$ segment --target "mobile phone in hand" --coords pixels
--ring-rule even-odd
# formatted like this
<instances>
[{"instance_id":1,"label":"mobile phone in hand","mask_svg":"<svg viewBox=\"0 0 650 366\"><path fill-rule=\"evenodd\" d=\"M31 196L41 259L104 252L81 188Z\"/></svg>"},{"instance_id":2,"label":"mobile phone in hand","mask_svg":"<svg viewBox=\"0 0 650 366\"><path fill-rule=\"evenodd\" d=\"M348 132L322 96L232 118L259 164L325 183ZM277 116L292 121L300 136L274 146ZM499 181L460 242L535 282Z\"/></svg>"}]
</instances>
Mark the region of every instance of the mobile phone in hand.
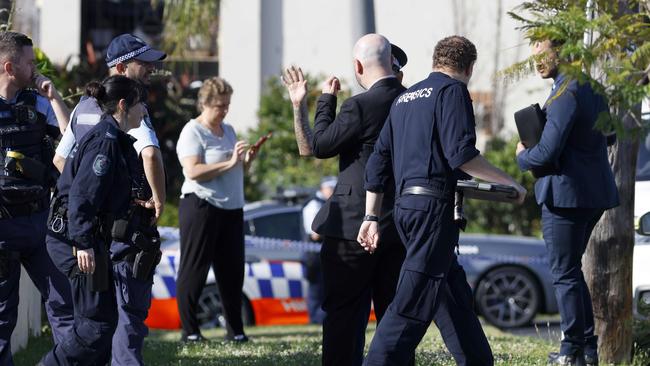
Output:
<instances>
[{"instance_id":1,"label":"mobile phone in hand","mask_svg":"<svg viewBox=\"0 0 650 366\"><path fill-rule=\"evenodd\" d=\"M259 149L264 142L266 142L266 140L272 136L273 132L271 131L265 135L261 136L257 141L252 147L252 149L257 150Z\"/></svg>"}]
</instances>

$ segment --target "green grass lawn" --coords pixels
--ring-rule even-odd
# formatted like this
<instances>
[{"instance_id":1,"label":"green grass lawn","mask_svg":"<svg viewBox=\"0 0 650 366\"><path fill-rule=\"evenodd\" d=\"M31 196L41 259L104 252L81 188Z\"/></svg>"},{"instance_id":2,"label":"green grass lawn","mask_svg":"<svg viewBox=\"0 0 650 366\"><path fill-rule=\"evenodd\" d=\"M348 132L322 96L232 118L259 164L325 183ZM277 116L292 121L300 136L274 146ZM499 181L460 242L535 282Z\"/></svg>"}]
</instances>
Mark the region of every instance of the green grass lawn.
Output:
<instances>
[{"instance_id":1,"label":"green grass lawn","mask_svg":"<svg viewBox=\"0 0 650 366\"><path fill-rule=\"evenodd\" d=\"M145 341L144 358L146 365L194 366L199 365L276 365L291 366L320 365L321 345L320 347L321 330L319 326L277 326L273 327L251 327L246 330L252 341L246 344L234 344L222 341L225 332L219 329L204 331L204 335L211 341L201 344L183 345L179 343L180 333L168 331L153 331ZM519 337L504 333L492 327L485 327L496 361L496 365L545 365L547 354L558 347L557 340L550 342L539 337ZM416 365L456 365L447 352L436 328L432 326L417 350ZM51 345L49 334L32 340L28 348L15 355L16 366L34 365ZM374 332L373 323L366 334L368 344ZM635 365L647 365L646 361L635 362Z\"/></svg>"}]
</instances>

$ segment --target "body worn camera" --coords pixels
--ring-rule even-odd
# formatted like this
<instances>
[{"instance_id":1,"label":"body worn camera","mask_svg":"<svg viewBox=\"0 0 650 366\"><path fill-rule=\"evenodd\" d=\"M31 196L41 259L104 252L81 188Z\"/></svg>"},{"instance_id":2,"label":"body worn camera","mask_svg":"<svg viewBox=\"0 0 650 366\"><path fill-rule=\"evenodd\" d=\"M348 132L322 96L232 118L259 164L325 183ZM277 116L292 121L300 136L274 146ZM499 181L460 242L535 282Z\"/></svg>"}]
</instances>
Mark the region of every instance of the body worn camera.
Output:
<instances>
[{"instance_id":1,"label":"body worn camera","mask_svg":"<svg viewBox=\"0 0 650 366\"><path fill-rule=\"evenodd\" d=\"M14 106L14 111L16 119L17 120L22 123L27 123L31 124L36 123L38 118L37 116L37 112L35 107L27 104L18 104Z\"/></svg>"}]
</instances>

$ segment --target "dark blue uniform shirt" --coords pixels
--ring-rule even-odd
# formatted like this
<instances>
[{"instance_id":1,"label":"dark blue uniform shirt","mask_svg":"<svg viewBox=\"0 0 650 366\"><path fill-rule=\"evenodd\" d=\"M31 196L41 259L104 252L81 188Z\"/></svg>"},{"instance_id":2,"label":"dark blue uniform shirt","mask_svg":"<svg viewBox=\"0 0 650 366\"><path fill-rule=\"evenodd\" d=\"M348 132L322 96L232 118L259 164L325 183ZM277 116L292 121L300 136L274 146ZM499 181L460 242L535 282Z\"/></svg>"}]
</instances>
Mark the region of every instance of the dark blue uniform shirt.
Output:
<instances>
[{"instance_id":1,"label":"dark blue uniform shirt","mask_svg":"<svg viewBox=\"0 0 650 366\"><path fill-rule=\"evenodd\" d=\"M539 143L533 147L525 150L517 156L518 165L523 170L551 165L557 168L557 173L536 180L535 193L538 203L554 207L609 208L617 206L619 202L618 192L607 154L607 138L594 127L599 115L609 111L606 100L595 92L588 83L581 84L560 74L555 78L553 89L545 105L546 123Z\"/></svg>"},{"instance_id":2,"label":"dark blue uniform shirt","mask_svg":"<svg viewBox=\"0 0 650 366\"><path fill-rule=\"evenodd\" d=\"M467 176L457 168L480 154L476 147L475 122L470 95L464 83L439 72L432 72L429 77L416 84L403 93L394 101L388 118L374 147L374 151L369 160L366 167L365 189L372 192L384 192L388 180L391 175L391 161L397 193L404 187L415 185L430 185L436 181L445 183L447 191L452 191L458 178Z\"/></svg>"},{"instance_id":3,"label":"dark blue uniform shirt","mask_svg":"<svg viewBox=\"0 0 650 366\"><path fill-rule=\"evenodd\" d=\"M57 183L58 197L68 197L68 236L75 246L82 249L92 248L94 244L94 235L97 229L97 217L104 215L110 215L114 217L121 217L128 211L133 183L132 177L137 177L137 156L135 151L132 147L133 139L120 129L112 116L104 115L99 123L88 132L79 142L67 160L65 167Z\"/></svg>"}]
</instances>

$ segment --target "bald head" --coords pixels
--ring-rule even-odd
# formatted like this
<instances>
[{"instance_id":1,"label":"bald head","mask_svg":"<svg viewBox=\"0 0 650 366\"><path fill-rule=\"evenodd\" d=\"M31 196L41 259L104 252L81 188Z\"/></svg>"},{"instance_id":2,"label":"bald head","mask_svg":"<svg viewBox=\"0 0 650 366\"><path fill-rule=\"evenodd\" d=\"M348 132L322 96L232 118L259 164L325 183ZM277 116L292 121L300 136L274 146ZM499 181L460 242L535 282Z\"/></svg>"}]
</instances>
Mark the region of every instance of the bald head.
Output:
<instances>
[{"instance_id":1,"label":"bald head","mask_svg":"<svg viewBox=\"0 0 650 366\"><path fill-rule=\"evenodd\" d=\"M384 68L390 70L391 66L391 47L389 41L384 37L378 34L367 34L358 40L355 45L353 50L354 58L360 61L365 68L376 67Z\"/></svg>"}]
</instances>

